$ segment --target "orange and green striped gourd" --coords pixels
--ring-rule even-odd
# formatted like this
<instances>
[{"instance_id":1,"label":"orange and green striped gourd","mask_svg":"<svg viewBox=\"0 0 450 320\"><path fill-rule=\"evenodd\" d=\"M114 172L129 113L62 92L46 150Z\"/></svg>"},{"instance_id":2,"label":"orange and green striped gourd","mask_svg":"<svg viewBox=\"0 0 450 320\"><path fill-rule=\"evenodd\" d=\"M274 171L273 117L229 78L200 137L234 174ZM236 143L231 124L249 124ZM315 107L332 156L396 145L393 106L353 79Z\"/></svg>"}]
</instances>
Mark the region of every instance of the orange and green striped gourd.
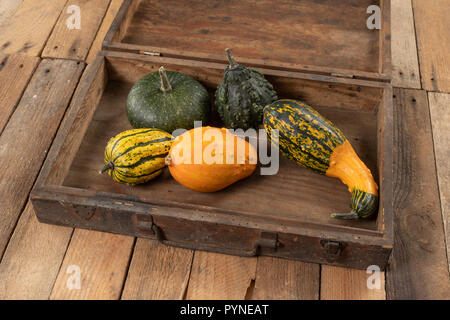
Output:
<instances>
[{"instance_id":1,"label":"orange and green striped gourd","mask_svg":"<svg viewBox=\"0 0 450 320\"><path fill-rule=\"evenodd\" d=\"M306 104L295 100L283 99L274 102L264 108L264 124L270 140L273 129L278 130L278 141L272 141L279 149L282 154L288 158L294 160L299 164L317 173L337 178L347 185L352 196L350 213L332 214L332 218L347 219L366 219L376 213L378 206L378 187L370 171L360 159L349 142L341 131L330 121L321 116L318 112Z\"/></svg>"}]
</instances>

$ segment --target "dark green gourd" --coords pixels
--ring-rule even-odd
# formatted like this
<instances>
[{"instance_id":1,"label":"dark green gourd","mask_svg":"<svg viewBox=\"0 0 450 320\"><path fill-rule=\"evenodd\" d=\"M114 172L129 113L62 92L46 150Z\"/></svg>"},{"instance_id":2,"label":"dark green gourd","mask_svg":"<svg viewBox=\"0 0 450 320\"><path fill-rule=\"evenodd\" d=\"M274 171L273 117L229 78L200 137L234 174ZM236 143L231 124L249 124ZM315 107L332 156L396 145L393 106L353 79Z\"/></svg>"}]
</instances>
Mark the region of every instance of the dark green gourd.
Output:
<instances>
[{"instance_id":1,"label":"dark green gourd","mask_svg":"<svg viewBox=\"0 0 450 320\"><path fill-rule=\"evenodd\" d=\"M171 133L176 129L182 128L188 130L194 127L194 121L202 121L205 125L209 117L210 105L210 98L208 92L198 81L187 75L178 72L166 71L162 66L158 72L154 72L145 76L135 83L128 96L127 103L127 115L131 125L135 128L157 128L165 131Z\"/></svg>"},{"instance_id":2,"label":"dark green gourd","mask_svg":"<svg viewBox=\"0 0 450 320\"><path fill-rule=\"evenodd\" d=\"M245 130L249 128L256 128L262 123L264 107L277 99L277 95L272 86L259 71L244 66L236 63L229 49L226 49L229 64L225 70L223 79L216 92L215 105L222 120L227 127L235 129L240 128Z\"/></svg>"}]
</instances>

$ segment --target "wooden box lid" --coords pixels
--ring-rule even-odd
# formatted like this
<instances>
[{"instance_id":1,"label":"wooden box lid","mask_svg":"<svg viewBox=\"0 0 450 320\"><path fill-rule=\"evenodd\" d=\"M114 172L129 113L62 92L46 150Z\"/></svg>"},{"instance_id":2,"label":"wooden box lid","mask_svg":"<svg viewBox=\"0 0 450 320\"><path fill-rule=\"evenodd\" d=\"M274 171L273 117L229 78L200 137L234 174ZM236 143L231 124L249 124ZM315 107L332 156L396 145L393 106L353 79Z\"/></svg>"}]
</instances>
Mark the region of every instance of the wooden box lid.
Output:
<instances>
[{"instance_id":1,"label":"wooden box lid","mask_svg":"<svg viewBox=\"0 0 450 320\"><path fill-rule=\"evenodd\" d=\"M103 50L117 50L145 54L205 61L226 62L225 48L232 48L236 61L250 66L306 72L331 76L390 81L390 0L278 0L232 0L228 1L216 0L125 0L108 33L103 44ZM380 8L381 30L367 28L367 19L374 13L368 13L368 8L374 4Z\"/></svg>"}]
</instances>

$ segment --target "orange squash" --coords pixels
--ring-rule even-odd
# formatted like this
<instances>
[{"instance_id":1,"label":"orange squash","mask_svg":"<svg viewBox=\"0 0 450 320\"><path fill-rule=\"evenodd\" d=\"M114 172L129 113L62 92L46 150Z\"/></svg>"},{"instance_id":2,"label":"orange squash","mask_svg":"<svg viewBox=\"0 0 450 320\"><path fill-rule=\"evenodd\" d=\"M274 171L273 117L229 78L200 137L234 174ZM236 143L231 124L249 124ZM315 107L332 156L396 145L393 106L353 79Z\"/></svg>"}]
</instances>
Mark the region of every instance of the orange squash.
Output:
<instances>
[{"instance_id":1,"label":"orange squash","mask_svg":"<svg viewBox=\"0 0 450 320\"><path fill-rule=\"evenodd\" d=\"M173 178L182 185L190 189L201 192L213 192L221 190L240 180L249 176L255 171L257 160L257 154L255 148L245 140L238 137L225 128L203 127L197 127L184 133L176 138L166 159L166 163Z\"/></svg>"}]
</instances>

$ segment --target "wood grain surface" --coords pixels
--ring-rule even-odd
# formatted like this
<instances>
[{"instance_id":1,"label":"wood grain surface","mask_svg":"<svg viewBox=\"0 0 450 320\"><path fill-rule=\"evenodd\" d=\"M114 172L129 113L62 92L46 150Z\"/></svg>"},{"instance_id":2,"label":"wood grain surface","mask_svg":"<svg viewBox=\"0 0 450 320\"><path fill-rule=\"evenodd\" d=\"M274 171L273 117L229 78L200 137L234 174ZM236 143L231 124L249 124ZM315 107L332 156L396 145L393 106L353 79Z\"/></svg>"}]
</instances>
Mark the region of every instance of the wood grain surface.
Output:
<instances>
[{"instance_id":1,"label":"wood grain surface","mask_svg":"<svg viewBox=\"0 0 450 320\"><path fill-rule=\"evenodd\" d=\"M0 100L0 135L3 130L19 101L32 75L40 60L38 57L31 57L16 55L8 55L0 54L0 93L1 91Z\"/></svg>"},{"instance_id":2,"label":"wood grain surface","mask_svg":"<svg viewBox=\"0 0 450 320\"><path fill-rule=\"evenodd\" d=\"M195 251L186 299L206 299L211 300L234 299L244 299L255 277L256 271L257 258L246 258L201 251Z\"/></svg>"},{"instance_id":3,"label":"wood grain surface","mask_svg":"<svg viewBox=\"0 0 450 320\"><path fill-rule=\"evenodd\" d=\"M68 299L72 300L77 299L98 299L102 300L109 299L118 299L121 294L122 288L128 268L128 262L130 258L134 241L133 237L76 229L73 234L72 238L53 289L50 298L55 300ZM73 277L76 276L74 267L79 269L80 283L79 288L69 285L74 283Z\"/></svg>"},{"instance_id":4,"label":"wood grain surface","mask_svg":"<svg viewBox=\"0 0 450 320\"><path fill-rule=\"evenodd\" d=\"M418 51L420 59L420 66L422 83L422 87L427 90L431 91L450 92L450 21L449 17L450 7L450 1L446 0L413 0L413 5L417 37Z\"/></svg>"},{"instance_id":5,"label":"wood grain surface","mask_svg":"<svg viewBox=\"0 0 450 320\"><path fill-rule=\"evenodd\" d=\"M84 65L73 61L55 60L45 60L40 63L15 111L0 137L0 169L3 173L0 185L0 205L2 209L2 214L0 218L0 255L3 253L20 214L23 209L34 181L38 174L45 157L77 84Z\"/></svg>"},{"instance_id":6,"label":"wood grain surface","mask_svg":"<svg viewBox=\"0 0 450 320\"><path fill-rule=\"evenodd\" d=\"M449 271L450 269L450 166L449 162L450 156L450 94L430 93L428 95L433 134L433 138L436 161L436 167L438 179L441 208L445 231L445 237L447 249L447 257L449 264Z\"/></svg>"},{"instance_id":7,"label":"wood grain surface","mask_svg":"<svg viewBox=\"0 0 450 320\"><path fill-rule=\"evenodd\" d=\"M68 228L39 223L32 208L31 203L28 203L19 221L13 234L0 264L0 299L48 299L50 295L72 234L72 229Z\"/></svg>"},{"instance_id":8,"label":"wood grain surface","mask_svg":"<svg viewBox=\"0 0 450 320\"><path fill-rule=\"evenodd\" d=\"M382 300L386 299L385 288L385 282L384 271L379 274L380 278L379 287L375 286L367 286L368 280L372 273L368 274L365 270L358 270L322 265L321 276L321 285L320 296L321 300Z\"/></svg>"},{"instance_id":9,"label":"wood grain surface","mask_svg":"<svg viewBox=\"0 0 450 320\"><path fill-rule=\"evenodd\" d=\"M330 10L334 2L329 0L321 1L279 1L275 7L271 0L226 2L220 1L190 1L166 0L162 1L142 1L138 7L136 13L132 18L121 42L127 44L158 47L186 52L196 52L200 54L224 58L224 48L231 47L238 62L240 57L248 59L266 60L275 63L305 64L311 66L346 69L356 71L379 72L379 33L368 29L365 22L368 16L366 11L369 6L381 2L372 0L346 1Z\"/></svg>"},{"instance_id":10,"label":"wood grain surface","mask_svg":"<svg viewBox=\"0 0 450 320\"><path fill-rule=\"evenodd\" d=\"M42 57L46 57L68 59L79 60L83 61L87 55L109 5L110 0L91 0L87 1L69 0L62 12L52 32L42 53ZM78 5L80 12L80 28L70 29L67 25L67 21L73 14L70 8L74 5Z\"/></svg>"},{"instance_id":11,"label":"wood grain surface","mask_svg":"<svg viewBox=\"0 0 450 320\"><path fill-rule=\"evenodd\" d=\"M448 299L450 290L449 274L444 237L444 230L441 212L433 146L433 141L427 95L425 91L416 90L396 89L394 93L394 198L394 247L387 273L386 291L388 299Z\"/></svg>"},{"instance_id":12,"label":"wood grain surface","mask_svg":"<svg viewBox=\"0 0 450 320\"><path fill-rule=\"evenodd\" d=\"M412 88L420 89L421 87L419 67L416 39L414 19L411 0L391 0L392 14L391 20L392 36L391 48L392 52L392 84L397 87Z\"/></svg>"},{"instance_id":13,"label":"wood grain surface","mask_svg":"<svg viewBox=\"0 0 450 320\"><path fill-rule=\"evenodd\" d=\"M71 237L73 229L39 223L29 201L26 209L20 218L0 266L0 277L8 284L1 292L0 297L13 297L19 299L48 299L51 293ZM91 89L84 86L79 86L75 93L70 107L61 124L61 128L65 128L65 124L75 113L79 119L90 114L84 109L94 103L93 93L101 89L104 73L98 72L95 84ZM50 172L47 179L49 184L60 184L64 178L64 164L70 160L70 152L72 148L76 148L77 144L73 141L74 137L70 136L67 140L62 157L57 158L55 165L56 170ZM47 157L52 159L55 155L55 147L64 130L60 129ZM94 68L102 69L102 64L91 64L85 71L80 81L84 82L89 75L89 69ZM84 95L87 91L88 98L84 102L80 101L80 93ZM75 136L83 133L82 128L77 126L78 130L74 130ZM81 106L77 113L73 112L74 106ZM17 275L17 278L9 278L11 274Z\"/></svg>"},{"instance_id":14,"label":"wood grain surface","mask_svg":"<svg viewBox=\"0 0 450 320\"><path fill-rule=\"evenodd\" d=\"M127 300L168 299L184 300L189 280L193 256L194 251L180 248L169 247L152 240L138 238L135 247L133 256L121 299Z\"/></svg>"},{"instance_id":15,"label":"wood grain surface","mask_svg":"<svg viewBox=\"0 0 450 320\"><path fill-rule=\"evenodd\" d=\"M72 240L67 250L68 254L64 261L66 268L60 269L51 298L56 299L119 299L123 283L128 267L133 242L130 237L119 237L115 235L91 232L77 230L74 234L78 237L76 242ZM91 117L94 109L92 106L97 104L106 82L106 77L102 58L88 67L82 78L83 85L79 86L76 92L69 112L62 123L60 133L56 138L54 143L55 149L52 149L47 160L55 161L52 167L45 165L43 171L48 173L47 183L54 184L62 184L68 168L79 145L80 137L84 135L83 119ZM87 285L79 290L67 290L66 282L70 274L66 273L68 266L72 265L70 261L75 261L84 272L82 281ZM101 242L108 250L100 251L97 245L88 246L97 242ZM72 128L68 136L64 136L67 132L69 123ZM109 270L108 260L115 261ZM106 272L99 272L102 268ZM105 266L99 265L104 262ZM61 249L62 245L56 249Z\"/></svg>"},{"instance_id":16,"label":"wood grain surface","mask_svg":"<svg viewBox=\"0 0 450 320\"><path fill-rule=\"evenodd\" d=\"M39 60L45 46L44 55L93 62L101 47L102 40L123 0L66 1L0 0L0 134L0 171L4 172L0 185L0 203L5 209L0 219L0 299L88 298L125 299L241 298L252 299L387 299L449 298L449 266L446 255L445 236L449 245L448 144L449 96L435 92L450 92L450 26L448 16L450 3L446 0L392 0L392 44L393 84L398 87L429 90L433 92L397 89L395 93L396 135L395 158L396 164L395 181L396 231L395 245L390 267L386 272L386 290L368 290L366 282L369 275L364 271L325 266L265 257L248 259L167 247L151 240L137 239L134 247L134 238L77 230L71 240L73 229L38 223L30 203L26 199L55 133L82 69L82 65L75 66L69 61ZM128 33L125 41L155 45L154 39L170 47L173 43L164 42L164 34L176 27L162 21L150 21L137 16L130 29L142 27L158 31L139 38ZM193 28L183 33L193 32L199 43L221 32L220 28L237 21L219 6L215 9L218 14L206 17L220 29L206 28L192 20ZM69 15L66 10L70 4L79 4L82 8L91 8L85 18L82 12L82 30L66 31L64 22ZM354 60L354 53L344 54L333 52L333 63L371 70L370 60ZM72 263L79 264L82 272L81 290L67 290L67 267ZM71 161L69 157L56 159L56 164L48 179L49 183L61 184ZM320 65L321 57L313 56L305 41L295 43L292 52L300 45L303 53L295 61L312 61ZM341 99L343 95L331 96L338 90L331 90L325 98L318 94L323 88L307 91L307 97L322 105L325 100ZM192 50L189 37L175 37L175 48L186 44L186 51ZM71 136L62 149L68 154L76 148L77 136ZM77 88L93 92L102 89L105 74L100 74L93 88ZM377 48L369 48L364 43L361 57L368 57L377 52ZM247 57L246 48L238 46L235 55ZM344 96L354 100L354 88L349 88ZM356 21L352 20L332 33L339 33ZM90 113L82 108L76 117L87 117ZM324 28L335 23L332 19L318 24ZM314 9L332 1L314 1ZM306 16L300 24L315 25ZM97 103L93 94L84 104ZM151 5L143 4L145 10L155 10ZM373 101L367 98L366 104L371 106ZM138 75L128 74L130 80ZM55 79L46 81L48 75ZM212 48L204 47L206 53ZM325 39L331 35L323 33Z\"/></svg>"},{"instance_id":17,"label":"wood grain surface","mask_svg":"<svg viewBox=\"0 0 450 320\"><path fill-rule=\"evenodd\" d=\"M0 28L8 23L10 18L15 12L23 0L2 0L0 7Z\"/></svg>"},{"instance_id":18,"label":"wood grain surface","mask_svg":"<svg viewBox=\"0 0 450 320\"><path fill-rule=\"evenodd\" d=\"M118 11L124 0L111 0L110 4L104 17L101 25L92 44L86 59L86 63L92 63L95 59L102 47L102 43Z\"/></svg>"},{"instance_id":19,"label":"wood grain surface","mask_svg":"<svg viewBox=\"0 0 450 320\"><path fill-rule=\"evenodd\" d=\"M6 25L0 31L0 52L7 54L14 54L18 53L33 56L39 56L67 0L38 1L36 0L24 0L17 9L17 10Z\"/></svg>"},{"instance_id":20,"label":"wood grain surface","mask_svg":"<svg viewBox=\"0 0 450 320\"><path fill-rule=\"evenodd\" d=\"M294 300L315 300L319 299L320 275L320 265L290 260L267 257L258 257L257 262L256 277L254 283L254 288L246 298L255 300L264 299L275 300L279 299Z\"/></svg>"}]
</instances>

